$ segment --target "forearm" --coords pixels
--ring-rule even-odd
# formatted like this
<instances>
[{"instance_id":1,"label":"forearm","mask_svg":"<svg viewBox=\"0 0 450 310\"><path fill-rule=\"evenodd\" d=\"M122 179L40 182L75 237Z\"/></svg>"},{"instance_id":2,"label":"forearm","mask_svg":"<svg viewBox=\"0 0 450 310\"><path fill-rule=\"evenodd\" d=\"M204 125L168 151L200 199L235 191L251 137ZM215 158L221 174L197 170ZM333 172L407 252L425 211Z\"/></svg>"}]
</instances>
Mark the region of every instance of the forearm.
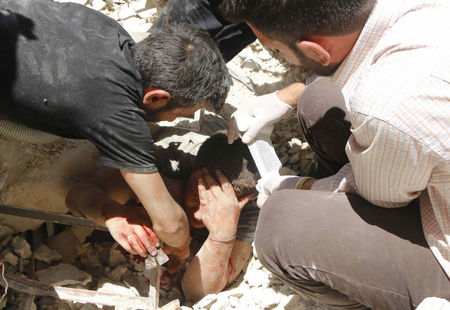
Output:
<instances>
[{"instance_id":1,"label":"forearm","mask_svg":"<svg viewBox=\"0 0 450 310\"><path fill-rule=\"evenodd\" d=\"M117 205L119 205L118 203L106 195L97 185L88 182L84 182L76 185L70 191L66 197L66 204L70 210L74 213L80 213L84 216L102 225L105 225L105 217L102 211L102 207Z\"/></svg>"},{"instance_id":2,"label":"forearm","mask_svg":"<svg viewBox=\"0 0 450 310\"><path fill-rule=\"evenodd\" d=\"M163 242L172 247L178 248L186 245L189 241L190 235L187 217L183 209L176 203L167 190L159 174L158 173L148 174L142 174L132 173L125 171L121 171L124 178L139 199L152 220L153 229L156 234Z\"/></svg>"},{"instance_id":3,"label":"forearm","mask_svg":"<svg viewBox=\"0 0 450 310\"><path fill-rule=\"evenodd\" d=\"M279 90L276 94L279 99L292 107L296 107L300 97L304 90L306 86L305 84L301 82L296 82L298 83L294 83L283 89Z\"/></svg>"},{"instance_id":4,"label":"forearm","mask_svg":"<svg viewBox=\"0 0 450 310\"><path fill-rule=\"evenodd\" d=\"M231 254L236 241L222 242L213 241L208 238L205 242L200 250L189 264L181 282L184 294L188 300L198 300L208 294L220 292L228 283L233 270L230 261Z\"/></svg>"}]
</instances>

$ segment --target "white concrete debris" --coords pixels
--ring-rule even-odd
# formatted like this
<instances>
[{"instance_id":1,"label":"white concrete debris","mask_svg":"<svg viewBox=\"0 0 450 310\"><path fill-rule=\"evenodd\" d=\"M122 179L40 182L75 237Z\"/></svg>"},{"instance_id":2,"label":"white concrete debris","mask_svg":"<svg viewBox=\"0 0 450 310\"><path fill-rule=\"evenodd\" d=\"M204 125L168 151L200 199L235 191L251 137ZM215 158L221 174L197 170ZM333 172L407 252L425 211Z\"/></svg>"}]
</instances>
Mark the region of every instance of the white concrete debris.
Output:
<instances>
[{"instance_id":1,"label":"white concrete debris","mask_svg":"<svg viewBox=\"0 0 450 310\"><path fill-rule=\"evenodd\" d=\"M35 259L51 264L62 259L62 255L57 252L57 251L50 248L44 244L34 251L34 255Z\"/></svg>"},{"instance_id":2,"label":"white concrete debris","mask_svg":"<svg viewBox=\"0 0 450 310\"><path fill-rule=\"evenodd\" d=\"M24 259L28 259L31 258L32 254L30 246L24 238L17 236L12 239L11 243L14 251L20 257Z\"/></svg>"},{"instance_id":3,"label":"white concrete debris","mask_svg":"<svg viewBox=\"0 0 450 310\"><path fill-rule=\"evenodd\" d=\"M79 269L74 266L64 263L62 263L55 266L50 267L46 269L40 270L36 272L36 276L39 281L49 284L62 286L67 285L84 285L92 281L92 277L90 274Z\"/></svg>"}]
</instances>

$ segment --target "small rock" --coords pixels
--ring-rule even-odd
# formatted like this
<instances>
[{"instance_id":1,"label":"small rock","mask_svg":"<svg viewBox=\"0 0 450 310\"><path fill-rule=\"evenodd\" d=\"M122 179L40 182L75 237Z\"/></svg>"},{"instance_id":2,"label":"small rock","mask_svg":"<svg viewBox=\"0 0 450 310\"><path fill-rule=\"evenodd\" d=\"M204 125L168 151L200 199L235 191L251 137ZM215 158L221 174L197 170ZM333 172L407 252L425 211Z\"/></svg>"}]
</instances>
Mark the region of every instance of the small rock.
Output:
<instances>
[{"instance_id":1,"label":"small rock","mask_svg":"<svg viewBox=\"0 0 450 310\"><path fill-rule=\"evenodd\" d=\"M136 16L136 12L131 8L127 6L121 6L118 13L118 19L120 20L124 20L129 18L134 17Z\"/></svg>"},{"instance_id":2,"label":"small rock","mask_svg":"<svg viewBox=\"0 0 450 310\"><path fill-rule=\"evenodd\" d=\"M110 251L109 260L109 266L111 267L115 267L123 263L125 263L127 262L127 258L126 257L117 244L115 244L111 247Z\"/></svg>"},{"instance_id":3,"label":"small rock","mask_svg":"<svg viewBox=\"0 0 450 310\"><path fill-rule=\"evenodd\" d=\"M139 11L137 14L139 18L146 19L156 19L157 15L157 9L155 8L151 8L153 9L142 10L144 11Z\"/></svg>"},{"instance_id":4,"label":"small rock","mask_svg":"<svg viewBox=\"0 0 450 310\"><path fill-rule=\"evenodd\" d=\"M128 271L127 265L125 264L121 264L113 269L108 275L113 281L120 282L120 279L121 281L123 275Z\"/></svg>"},{"instance_id":5,"label":"small rock","mask_svg":"<svg viewBox=\"0 0 450 310\"><path fill-rule=\"evenodd\" d=\"M3 238L11 236L14 232L11 228L5 225L1 225L0 223L0 240L4 239Z\"/></svg>"},{"instance_id":6,"label":"small rock","mask_svg":"<svg viewBox=\"0 0 450 310\"><path fill-rule=\"evenodd\" d=\"M267 286L269 282L268 279L268 272L264 270L247 270L247 274L245 275L244 279L248 284L251 287L256 287Z\"/></svg>"},{"instance_id":7,"label":"small rock","mask_svg":"<svg viewBox=\"0 0 450 310\"><path fill-rule=\"evenodd\" d=\"M31 258L32 254L30 246L24 238L17 236L12 239L12 244L14 252L24 259L28 259Z\"/></svg>"},{"instance_id":8,"label":"small rock","mask_svg":"<svg viewBox=\"0 0 450 310\"><path fill-rule=\"evenodd\" d=\"M39 281L50 284L55 285L77 285L79 284L84 285L92 281L91 275L69 264L61 263L61 264L42 270L36 272L36 276Z\"/></svg>"},{"instance_id":9,"label":"small rock","mask_svg":"<svg viewBox=\"0 0 450 310\"><path fill-rule=\"evenodd\" d=\"M17 256L10 252L7 252L3 257L4 262L8 263L13 266L16 266L19 262L19 258Z\"/></svg>"},{"instance_id":10,"label":"small rock","mask_svg":"<svg viewBox=\"0 0 450 310\"><path fill-rule=\"evenodd\" d=\"M124 283L139 296L143 296L146 294L148 294L148 290L149 286L146 279L145 278L142 274L143 273L137 273L129 272L129 271L124 274L122 278Z\"/></svg>"},{"instance_id":11,"label":"small rock","mask_svg":"<svg viewBox=\"0 0 450 310\"><path fill-rule=\"evenodd\" d=\"M138 272L142 272L144 271L145 263L142 261L137 261L133 259L132 261L131 259L131 263L134 269Z\"/></svg>"},{"instance_id":12,"label":"small rock","mask_svg":"<svg viewBox=\"0 0 450 310\"><path fill-rule=\"evenodd\" d=\"M290 155L292 154L299 153L302 149L300 145L293 145L291 149L288 150L288 154Z\"/></svg>"},{"instance_id":13,"label":"small rock","mask_svg":"<svg viewBox=\"0 0 450 310\"><path fill-rule=\"evenodd\" d=\"M300 160L300 153L296 153L292 155L291 155L288 161L289 164L293 164L299 162Z\"/></svg>"},{"instance_id":14,"label":"small rock","mask_svg":"<svg viewBox=\"0 0 450 310\"><path fill-rule=\"evenodd\" d=\"M129 32L147 32L150 28L150 24L146 23L146 21L141 19L137 17L131 17L121 21L122 26Z\"/></svg>"},{"instance_id":15,"label":"small rock","mask_svg":"<svg viewBox=\"0 0 450 310\"><path fill-rule=\"evenodd\" d=\"M241 67L243 68L247 68L253 70L260 70L261 68L260 63L259 65L258 61L253 58L247 58L241 63Z\"/></svg>"},{"instance_id":16,"label":"small rock","mask_svg":"<svg viewBox=\"0 0 450 310\"><path fill-rule=\"evenodd\" d=\"M57 251L50 248L44 244L37 249L36 249L34 253L34 257L38 260L51 264L62 259L62 256Z\"/></svg>"},{"instance_id":17,"label":"small rock","mask_svg":"<svg viewBox=\"0 0 450 310\"><path fill-rule=\"evenodd\" d=\"M289 155L285 154L280 158L280 161L282 164L283 165L287 163L289 159Z\"/></svg>"},{"instance_id":18,"label":"small rock","mask_svg":"<svg viewBox=\"0 0 450 310\"><path fill-rule=\"evenodd\" d=\"M195 310L206 309L210 309L211 305L217 301L217 295L215 294L209 294L204 297L193 306L193 309Z\"/></svg>"},{"instance_id":19,"label":"small rock","mask_svg":"<svg viewBox=\"0 0 450 310\"><path fill-rule=\"evenodd\" d=\"M93 0L91 4L92 8L95 10L100 11L106 8L106 3L102 0Z\"/></svg>"},{"instance_id":20,"label":"small rock","mask_svg":"<svg viewBox=\"0 0 450 310\"><path fill-rule=\"evenodd\" d=\"M147 0L137 0L139 1L134 1L129 3L131 10L132 8L135 12L139 12L144 10L153 9L153 7L156 11L156 5L153 1Z\"/></svg>"},{"instance_id":21,"label":"small rock","mask_svg":"<svg viewBox=\"0 0 450 310\"><path fill-rule=\"evenodd\" d=\"M0 248L2 248L6 247L8 243L12 240L13 236L12 235L8 235L10 236L7 236L2 239L1 238L0 244Z\"/></svg>"}]
</instances>

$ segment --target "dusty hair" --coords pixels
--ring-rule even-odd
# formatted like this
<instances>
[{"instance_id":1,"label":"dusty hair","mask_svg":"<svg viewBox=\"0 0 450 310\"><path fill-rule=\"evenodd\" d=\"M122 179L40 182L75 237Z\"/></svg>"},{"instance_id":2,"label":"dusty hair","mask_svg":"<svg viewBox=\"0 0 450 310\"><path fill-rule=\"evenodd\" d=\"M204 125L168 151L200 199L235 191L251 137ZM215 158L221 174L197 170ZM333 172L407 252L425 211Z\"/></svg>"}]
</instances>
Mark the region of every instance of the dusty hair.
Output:
<instances>
[{"instance_id":1,"label":"dusty hair","mask_svg":"<svg viewBox=\"0 0 450 310\"><path fill-rule=\"evenodd\" d=\"M206 167L213 176L215 170L218 169L223 172L232 185L235 192L238 198L251 194L256 195L256 184L260 176L249 150L247 146L239 139L232 144L228 144L226 134L219 133L206 140L201 147L198 152L195 165L195 169Z\"/></svg>"}]
</instances>

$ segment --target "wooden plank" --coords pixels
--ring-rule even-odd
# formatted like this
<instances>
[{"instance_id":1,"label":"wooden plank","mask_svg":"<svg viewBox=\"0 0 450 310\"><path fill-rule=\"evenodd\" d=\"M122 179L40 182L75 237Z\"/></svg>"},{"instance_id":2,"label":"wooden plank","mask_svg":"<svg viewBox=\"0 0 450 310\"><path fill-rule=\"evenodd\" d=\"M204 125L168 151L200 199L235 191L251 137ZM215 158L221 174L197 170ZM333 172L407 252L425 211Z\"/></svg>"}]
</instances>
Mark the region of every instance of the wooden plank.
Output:
<instances>
[{"instance_id":1,"label":"wooden plank","mask_svg":"<svg viewBox=\"0 0 450 310\"><path fill-rule=\"evenodd\" d=\"M16 274L5 273L5 277L9 288L26 294L38 296L47 296L63 300L67 300L73 302L89 303L101 305L137 309L141 309L154 310L159 309L163 310L174 309L179 309L179 300L175 300L160 308L156 308L152 305L154 301L149 298L139 296L135 297L109 293L100 292L82 289L54 286L25 278ZM0 285L7 286L4 280L0 279Z\"/></svg>"}]
</instances>

